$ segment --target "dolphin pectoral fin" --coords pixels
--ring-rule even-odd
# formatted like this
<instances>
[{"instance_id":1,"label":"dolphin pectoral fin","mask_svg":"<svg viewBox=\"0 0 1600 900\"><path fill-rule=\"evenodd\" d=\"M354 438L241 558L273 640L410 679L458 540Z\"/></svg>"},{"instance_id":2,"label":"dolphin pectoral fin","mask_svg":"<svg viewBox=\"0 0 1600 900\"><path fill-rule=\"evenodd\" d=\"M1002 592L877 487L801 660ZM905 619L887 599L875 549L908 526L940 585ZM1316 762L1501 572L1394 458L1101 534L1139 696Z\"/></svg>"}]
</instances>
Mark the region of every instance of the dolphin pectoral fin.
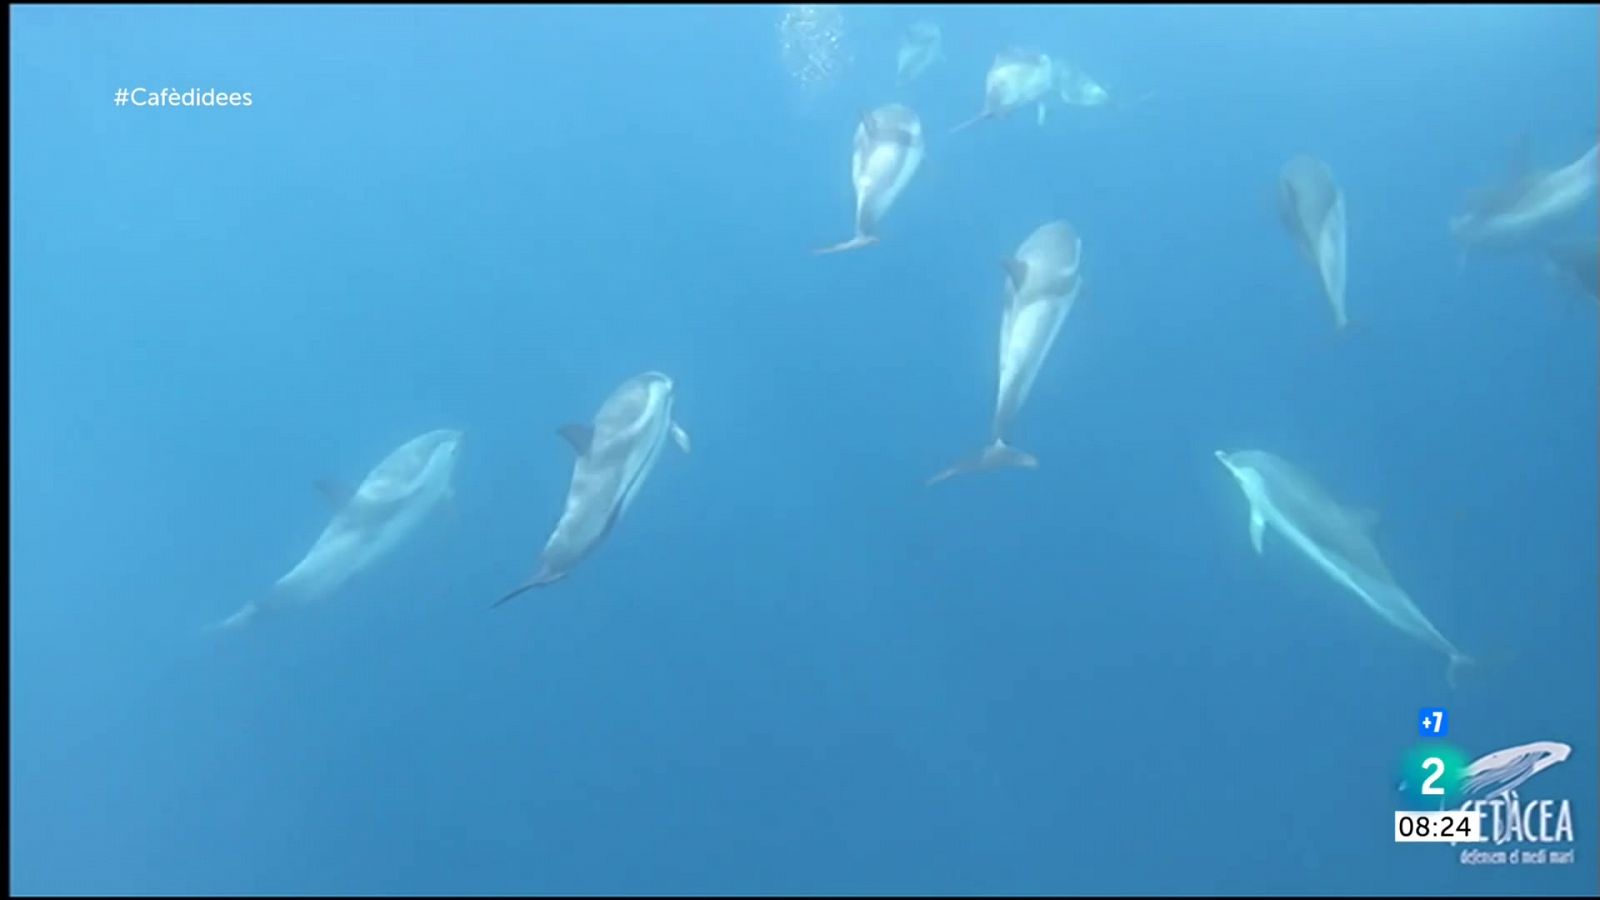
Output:
<instances>
[{"instance_id":1,"label":"dolphin pectoral fin","mask_svg":"<svg viewBox=\"0 0 1600 900\"><path fill-rule=\"evenodd\" d=\"M1260 556L1263 552L1265 525L1265 520L1258 510L1252 507L1250 516L1249 527L1251 542L1255 552Z\"/></svg>"},{"instance_id":2,"label":"dolphin pectoral fin","mask_svg":"<svg viewBox=\"0 0 1600 900\"><path fill-rule=\"evenodd\" d=\"M1006 273L1012 291L1018 291L1026 281L1029 269L1027 263L1014 257L1000 259L1000 264Z\"/></svg>"},{"instance_id":3,"label":"dolphin pectoral fin","mask_svg":"<svg viewBox=\"0 0 1600 900\"><path fill-rule=\"evenodd\" d=\"M331 479L319 479L314 482L315 487L335 510L341 509L348 504L354 494L352 490L341 483Z\"/></svg>"},{"instance_id":4,"label":"dolphin pectoral fin","mask_svg":"<svg viewBox=\"0 0 1600 900\"><path fill-rule=\"evenodd\" d=\"M1046 104L1041 100L1038 104L1036 117L1038 125L1042 127L1045 124L1047 112Z\"/></svg>"},{"instance_id":5,"label":"dolphin pectoral fin","mask_svg":"<svg viewBox=\"0 0 1600 900\"><path fill-rule=\"evenodd\" d=\"M683 453L688 454L691 452L691 442L690 437L686 431L679 423L673 421L671 425L672 436L674 441Z\"/></svg>"},{"instance_id":6,"label":"dolphin pectoral fin","mask_svg":"<svg viewBox=\"0 0 1600 900\"><path fill-rule=\"evenodd\" d=\"M548 585L560 580L566 576L566 572L555 572L546 566L541 568L537 574L491 604L491 609L498 607L528 591Z\"/></svg>"},{"instance_id":7,"label":"dolphin pectoral fin","mask_svg":"<svg viewBox=\"0 0 1600 900\"><path fill-rule=\"evenodd\" d=\"M860 234L848 240L826 247L814 250L813 254L820 255L829 254L856 249L877 243L879 239L876 235L864 234Z\"/></svg>"},{"instance_id":8,"label":"dolphin pectoral fin","mask_svg":"<svg viewBox=\"0 0 1600 900\"><path fill-rule=\"evenodd\" d=\"M561 426L558 430L558 434L568 442L579 456L587 455L592 445L594 431L591 425L579 423L572 423Z\"/></svg>"}]
</instances>

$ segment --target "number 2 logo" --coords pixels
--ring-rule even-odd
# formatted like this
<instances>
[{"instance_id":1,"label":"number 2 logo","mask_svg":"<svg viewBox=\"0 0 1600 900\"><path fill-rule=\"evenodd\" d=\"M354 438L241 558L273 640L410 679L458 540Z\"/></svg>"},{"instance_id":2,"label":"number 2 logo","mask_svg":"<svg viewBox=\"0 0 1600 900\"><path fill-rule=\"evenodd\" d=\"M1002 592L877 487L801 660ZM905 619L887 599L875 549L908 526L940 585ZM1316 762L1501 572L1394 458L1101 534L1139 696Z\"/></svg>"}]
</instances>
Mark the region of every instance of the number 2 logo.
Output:
<instances>
[{"instance_id":1,"label":"number 2 logo","mask_svg":"<svg viewBox=\"0 0 1600 900\"><path fill-rule=\"evenodd\" d=\"M1425 770L1431 770L1432 774L1423 782L1421 793L1426 796L1442 795L1446 792L1441 788L1435 786L1435 782L1441 778L1445 771L1445 763L1438 757L1428 757L1423 761L1422 766Z\"/></svg>"}]
</instances>

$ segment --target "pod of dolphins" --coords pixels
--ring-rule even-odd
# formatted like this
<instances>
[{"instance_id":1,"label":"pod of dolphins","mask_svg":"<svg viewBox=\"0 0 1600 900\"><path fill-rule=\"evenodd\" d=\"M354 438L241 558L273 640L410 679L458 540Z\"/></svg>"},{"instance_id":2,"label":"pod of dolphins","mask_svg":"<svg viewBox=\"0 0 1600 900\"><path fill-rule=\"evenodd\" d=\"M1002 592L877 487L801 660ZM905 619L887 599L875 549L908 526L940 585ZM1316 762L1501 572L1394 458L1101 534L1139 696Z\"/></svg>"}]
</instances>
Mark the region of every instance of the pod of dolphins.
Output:
<instances>
[{"instance_id":1,"label":"pod of dolphins","mask_svg":"<svg viewBox=\"0 0 1600 900\"><path fill-rule=\"evenodd\" d=\"M1440 632L1398 584L1374 543L1375 516L1341 505L1309 475L1271 452L1257 450L1214 451L1248 502L1248 538L1257 555L1264 552L1269 530L1388 625L1445 656L1448 684L1473 660ZM690 437L675 419L675 384L668 375L651 371L628 378L605 398L589 423L566 425L557 430L574 452L573 468L563 508L530 576L491 604L497 607L528 591L562 581L609 537L636 498L669 441L688 454ZM334 514L313 546L263 599L251 602L214 627L237 630L268 612L316 602L390 554L454 496L452 479L463 442L461 431L444 429L417 436L389 454L352 492L323 485ZM1073 224L1057 219L1036 227L1001 264L1003 275L995 401L987 444L926 480L930 486L962 474L1039 465L1037 457L1008 443L1009 435L1083 286L1083 241ZM1480 193L1467 210L1448 221L1448 231L1462 247L1532 249L1552 274L1597 303L1597 237L1555 243L1536 236L1593 198L1600 182L1599 144L1568 165L1549 171L1523 166L1508 182ZM851 174L855 197L854 235L813 252L827 255L877 244L880 225L914 178L926 154L922 121L910 107L896 101L861 114L854 133ZM1347 224L1344 193L1327 162L1302 153L1285 161L1278 175L1278 206L1282 224L1316 277L1338 330L1346 328ZM951 133L1031 107L1042 126L1051 96L1070 106L1097 107L1111 103L1107 90L1084 73L1036 49L1013 47L998 52L984 77L982 110ZM907 28L897 56L896 84L904 88L945 58L940 27L924 21Z\"/></svg>"}]
</instances>

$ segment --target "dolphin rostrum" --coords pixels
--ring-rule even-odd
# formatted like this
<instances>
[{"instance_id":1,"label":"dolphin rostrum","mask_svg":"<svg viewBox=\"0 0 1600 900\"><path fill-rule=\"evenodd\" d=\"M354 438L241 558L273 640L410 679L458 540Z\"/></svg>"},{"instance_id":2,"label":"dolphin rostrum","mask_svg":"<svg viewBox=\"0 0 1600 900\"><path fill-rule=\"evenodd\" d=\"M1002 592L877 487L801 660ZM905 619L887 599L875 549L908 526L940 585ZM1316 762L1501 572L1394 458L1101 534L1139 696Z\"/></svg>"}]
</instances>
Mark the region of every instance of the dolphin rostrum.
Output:
<instances>
[{"instance_id":1,"label":"dolphin rostrum","mask_svg":"<svg viewBox=\"0 0 1600 900\"><path fill-rule=\"evenodd\" d=\"M921 76L930 66L944 58L942 47L942 33L938 24L919 22L910 26L903 37L897 56L897 85L903 87Z\"/></svg>"},{"instance_id":2,"label":"dolphin rostrum","mask_svg":"<svg viewBox=\"0 0 1600 900\"><path fill-rule=\"evenodd\" d=\"M575 461L564 509L543 550L537 574L492 604L498 606L523 593L562 579L603 542L632 503L656 463L661 450L670 437L687 454L691 448L688 434L673 420L674 384L671 378L654 370L627 379L604 400L591 424L567 424L558 430L575 451Z\"/></svg>"},{"instance_id":3,"label":"dolphin rostrum","mask_svg":"<svg viewBox=\"0 0 1600 900\"><path fill-rule=\"evenodd\" d=\"M1333 310L1337 327L1343 329L1347 323L1345 296L1347 250L1345 201L1343 191L1335 182L1330 169L1322 160L1300 154L1289 160L1281 169L1279 184L1279 212L1284 226L1290 231L1301 251L1317 269L1324 293Z\"/></svg>"},{"instance_id":4,"label":"dolphin rostrum","mask_svg":"<svg viewBox=\"0 0 1600 900\"><path fill-rule=\"evenodd\" d=\"M1020 246L1013 257L1002 261L1006 274L1006 296L999 337L998 389L991 429L991 442L975 456L961 461L931 477L929 486L958 474L1007 467L1037 468L1035 456L1009 446L1004 439L1009 427L1030 393L1032 385L1084 283L1080 276L1081 238L1068 222L1056 220L1039 227Z\"/></svg>"},{"instance_id":5,"label":"dolphin rostrum","mask_svg":"<svg viewBox=\"0 0 1600 900\"><path fill-rule=\"evenodd\" d=\"M1030 49L1012 47L998 53L986 75L984 106L979 114L952 129L952 133L961 131L983 120L1004 117L1018 109L1037 102L1037 123L1043 125L1046 115L1045 101L1056 81L1054 65L1049 55Z\"/></svg>"},{"instance_id":6,"label":"dolphin rostrum","mask_svg":"<svg viewBox=\"0 0 1600 900\"><path fill-rule=\"evenodd\" d=\"M924 158L924 142L920 120L914 111L899 103L891 103L861 115L855 134L852 161L852 180L856 196L855 237L814 252L830 253L859 248L876 242L878 224L909 183Z\"/></svg>"},{"instance_id":7,"label":"dolphin rostrum","mask_svg":"<svg viewBox=\"0 0 1600 900\"><path fill-rule=\"evenodd\" d=\"M1598 143L1575 161L1553 172L1526 168L1508 183L1480 192L1469 211L1451 218L1449 225L1453 237L1463 245L1502 245L1515 244L1547 225L1568 215L1595 194L1600 177L1600 148Z\"/></svg>"},{"instance_id":8,"label":"dolphin rostrum","mask_svg":"<svg viewBox=\"0 0 1600 900\"><path fill-rule=\"evenodd\" d=\"M1249 531L1252 544L1258 554L1262 552L1265 531L1269 525L1337 582L1357 595L1369 608L1390 625L1448 656L1447 681L1453 688L1458 667L1473 662L1438 631L1399 586L1381 558L1371 536L1376 516L1339 506L1312 478L1268 451L1257 451L1215 452L1216 457L1236 480L1250 505Z\"/></svg>"},{"instance_id":9,"label":"dolphin rostrum","mask_svg":"<svg viewBox=\"0 0 1600 900\"><path fill-rule=\"evenodd\" d=\"M311 549L290 572L279 578L267 599L251 602L214 628L237 628L254 620L261 612L310 603L331 595L353 576L378 562L418 528L435 509L454 500L451 480L464 436L459 430L443 429L428 432L405 443L378 464L352 492L322 481L317 485L335 509L334 514Z\"/></svg>"}]
</instances>

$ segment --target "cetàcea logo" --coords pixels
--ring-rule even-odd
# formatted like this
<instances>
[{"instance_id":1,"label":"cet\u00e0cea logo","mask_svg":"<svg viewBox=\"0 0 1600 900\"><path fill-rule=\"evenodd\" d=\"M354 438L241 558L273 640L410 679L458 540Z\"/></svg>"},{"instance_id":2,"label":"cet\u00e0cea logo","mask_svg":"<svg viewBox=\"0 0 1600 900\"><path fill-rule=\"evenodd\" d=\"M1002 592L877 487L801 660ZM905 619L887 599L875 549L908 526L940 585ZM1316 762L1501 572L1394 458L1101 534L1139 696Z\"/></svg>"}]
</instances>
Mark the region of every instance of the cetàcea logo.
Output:
<instances>
[{"instance_id":1,"label":"cet\u00e0cea logo","mask_svg":"<svg viewBox=\"0 0 1600 900\"><path fill-rule=\"evenodd\" d=\"M1413 809L1476 813L1483 844L1460 851L1460 862L1465 865L1567 865L1576 861L1575 834L1570 798L1525 797L1521 791L1534 776L1570 758L1571 746L1561 742L1540 741L1502 749L1471 760L1454 745L1430 742L1413 748L1406 755L1397 789L1408 796L1407 806Z\"/></svg>"},{"instance_id":2,"label":"cet\u00e0cea logo","mask_svg":"<svg viewBox=\"0 0 1600 900\"><path fill-rule=\"evenodd\" d=\"M1562 742L1541 741L1503 749L1480 757L1469 765L1461 785L1460 811L1480 812L1493 843L1499 845L1511 842L1541 844L1572 844L1574 837L1570 799L1522 798L1518 790L1535 775L1569 758L1572 747Z\"/></svg>"}]
</instances>

